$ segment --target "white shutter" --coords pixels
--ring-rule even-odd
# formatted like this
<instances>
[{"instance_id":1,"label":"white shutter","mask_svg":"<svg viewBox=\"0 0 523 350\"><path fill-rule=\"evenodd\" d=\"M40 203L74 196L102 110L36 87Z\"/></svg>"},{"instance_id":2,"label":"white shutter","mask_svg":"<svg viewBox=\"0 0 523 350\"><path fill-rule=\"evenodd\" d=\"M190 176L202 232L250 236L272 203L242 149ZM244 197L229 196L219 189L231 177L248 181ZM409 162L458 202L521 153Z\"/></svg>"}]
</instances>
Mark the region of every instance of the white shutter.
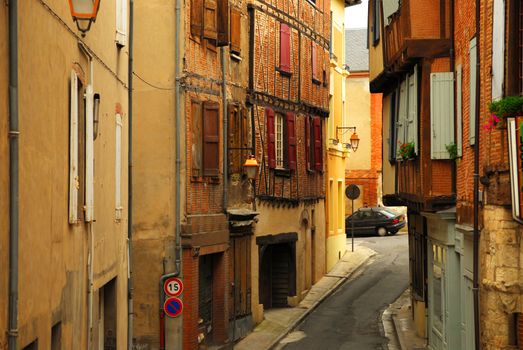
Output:
<instances>
[{"instance_id":1,"label":"white shutter","mask_svg":"<svg viewBox=\"0 0 523 350\"><path fill-rule=\"evenodd\" d=\"M85 169L85 221L90 222L94 220L94 146L93 122L94 100L93 88L91 84L89 84L86 89L86 108L85 143L86 150Z\"/></svg>"},{"instance_id":2,"label":"white shutter","mask_svg":"<svg viewBox=\"0 0 523 350\"><path fill-rule=\"evenodd\" d=\"M444 72L440 73L431 73L430 100L430 110L432 134L431 145L431 159L450 159L450 155L446 148L446 146L454 143L454 102L453 79L453 72Z\"/></svg>"},{"instance_id":3,"label":"white shutter","mask_svg":"<svg viewBox=\"0 0 523 350\"><path fill-rule=\"evenodd\" d=\"M397 116L396 127L396 143L398 147L402 144L406 142L406 132L405 134L407 123L407 83L405 79L400 85L399 94L399 107ZM401 158L397 155L396 153L396 158Z\"/></svg>"},{"instance_id":4,"label":"white shutter","mask_svg":"<svg viewBox=\"0 0 523 350\"><path fill-rule=\"evenodd\" d=\"M504 0L494 0L492 47L492 100L497 100L503 96L504 70L505 48L505 7Z\"/></svg>"},{"instance_id":5,"label":"white shutter","mask_svg":"<svg viewBox=\"0 0 523 350\"><path fill-rule=\"evenodd\" d=\"M475 37L470 41L469 48L469 143L473 146L475 143L475 126L476 104L476 64L477 52L476 39Z\"/></svg>"},{"instance_id":6,"label":"white shutter","mask_svg":"<svg viewBox=\"0 0 523 350\"><path fill-rule=\"evenodd\" d=\"M69 151L69 224L75 224L78 220L78 191L79 187L78 168L78 78L74 70L71 72L70 91L70 125L69 132L70 130Z\"/></svg>"},{"instance_id":7,"label":"white shutter","mask_svg":"<svg viewBox=\"0 0 523 350\"><path fill-rule=\"evenodd\" d=\"M457 148L457 156L460 157L462 156L462 146L463 142L462 137L463 137L462 116L462 68L461 64L457 65L456 74L456 96L457 130L457 138L456 142Z\"/></svg>"},{"instance_id":8,"label":"white shutter","mask_svg":"<svg viewBox=\"0 0 523 350\"><path fill-rule=\"evenodd\" d=\"M407 123L407 135L406 142L414 142L416 154L418 153L418 93L417 70L417 66L415 66L414 71L412 75L408 76L408 100Z\"/></svg>"},{"instance_id":9,"label":"white shutter","mask_svg":"<svg viewBox=\"0 0 523 350\"><path fill-rule=\"evenodd\" d=\"M121 166L122 162L121 158L122 134L122 118L120 114L116 114L115 143L115 218L117 221L121 220L122 215L121 192L121 175L122 171Z\"/></svg>"},{"instance_id":10,"label":"white shutter","mask_svg":"<svg viewBox=\"0 0 523 350\"><path fill-rule=\"evenodd\" d=\"M126 45L127 29L127 0L116 0L116 37L115 39L117 44L122 46Z\"/></svg>"}]
</instances>

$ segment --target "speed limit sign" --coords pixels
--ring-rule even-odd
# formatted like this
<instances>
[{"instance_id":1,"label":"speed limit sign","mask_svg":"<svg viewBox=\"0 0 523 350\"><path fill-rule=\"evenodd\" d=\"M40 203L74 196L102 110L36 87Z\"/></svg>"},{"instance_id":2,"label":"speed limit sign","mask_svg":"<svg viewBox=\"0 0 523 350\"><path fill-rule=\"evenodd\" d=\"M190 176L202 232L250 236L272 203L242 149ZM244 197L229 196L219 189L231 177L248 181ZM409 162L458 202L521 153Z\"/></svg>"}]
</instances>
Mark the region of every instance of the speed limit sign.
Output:
<instances>
[{"instance_id":1,"label":"speed limit sign","mask_svg":"<svg viewBox=\"0 0 523 350\"><path fill-rule=\"evenodd\" d=\"M180 295L183 291L183 284L182 280L176 277L171 277L166 280L164 284L164 291L168 296L172 297L176 297Z\"/></svg>"}]
</instances>

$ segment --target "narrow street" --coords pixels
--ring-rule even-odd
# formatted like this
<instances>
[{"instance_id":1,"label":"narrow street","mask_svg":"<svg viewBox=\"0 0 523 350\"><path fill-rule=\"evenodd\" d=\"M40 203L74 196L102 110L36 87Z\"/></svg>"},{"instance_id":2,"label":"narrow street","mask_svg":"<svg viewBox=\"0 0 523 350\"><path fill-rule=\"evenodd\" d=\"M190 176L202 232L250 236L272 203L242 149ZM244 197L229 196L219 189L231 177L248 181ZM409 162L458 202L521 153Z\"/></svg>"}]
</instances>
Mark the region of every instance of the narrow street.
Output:
<instances>
[{"instance_id":1,"label":"narrow street","mask_svg":"<svg viewBox=\"0 0 523 350\"><path fill-rule=\"evenodd\" d=\"M408 240L406 232L396 236L360 238L356 238L356 244L363 245L372 249L378 253L355 277L349 280L310 314L298 328L281 341L278 348L287 350L320 349L325 350L352 349L356 350L375 349L387 349L388 338L384 337L381 322L381 314L388 305L395 301L408 286ZM348 248L351 240L347 240Z\"/></svg>"}]
</instances>

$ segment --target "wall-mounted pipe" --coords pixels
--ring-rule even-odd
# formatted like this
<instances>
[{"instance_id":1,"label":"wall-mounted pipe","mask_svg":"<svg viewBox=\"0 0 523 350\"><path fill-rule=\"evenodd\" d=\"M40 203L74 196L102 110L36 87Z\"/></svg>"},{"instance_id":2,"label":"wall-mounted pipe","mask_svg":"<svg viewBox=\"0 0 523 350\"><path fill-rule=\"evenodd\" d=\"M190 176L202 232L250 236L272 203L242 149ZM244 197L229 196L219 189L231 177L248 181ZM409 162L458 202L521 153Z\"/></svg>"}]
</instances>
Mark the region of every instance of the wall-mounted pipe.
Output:
<instances>
[{"instance_id":1,"label":"wall-mounted pipe","mask_svg":"<svg viewBox=\"0 0 523 350\"><path fill-rule=\"evenodd\" d=\"M225 47L221 46L221 51L222 75L222 85L223 125L223 191L223 209L225 213L227 211L228 201L228 151L227 153L228 145L228 130L227 89L226 64Z\"/></svg>"},{"instance_id":2,"label":"wall-mounted pipe","mask_svg":"<svg viewBox=\"0 0 523 350\"><path fill-rule=\"evenodd\" d=\"M9 36L9 119L9 233L9 278L8 345L8 350L17 350L18 324L18 299L19 249L18 245L19 241L19 129L18 100L18 7L17 0L10 0L8 4Z\"/></svg>"},{"instance_id":3,"label":"wall-mounted pipe","mask_svg":"<svg viewBox=\"0 0 523 350\"><path fill-rule=\"evenodd\" d=\"M129 5L129 35L128 58L128 224L127 228L128 238L128 286L127 290L128 294L128 313L127 336L127 346L128 350L132 350L133 340L133 280L132 257L132 232L133 218L132 214L133 202L133 188L132 190L133 180L132 174L133 166L133 149L132 145L133 135L133 75L134 27L134 0L130 0Z\"/></svg>"},{"instance_id":4,"label":"wall-mounted pipe","mask_svg":"<svg viewBox=\"0 0 523 350\"><path fill-rule=\"evenodd\" d=\"M475 134L474 157L473 212L473 295L474 317L474 329L475 349L478 350L481 348L480 341L480 321L479 298L479 216L479 169L480 147L480 86L480 42L479 38L480 32L480 0L476 0L476 58L476 81L475 120Z\"/></svg>"}]
</instances>

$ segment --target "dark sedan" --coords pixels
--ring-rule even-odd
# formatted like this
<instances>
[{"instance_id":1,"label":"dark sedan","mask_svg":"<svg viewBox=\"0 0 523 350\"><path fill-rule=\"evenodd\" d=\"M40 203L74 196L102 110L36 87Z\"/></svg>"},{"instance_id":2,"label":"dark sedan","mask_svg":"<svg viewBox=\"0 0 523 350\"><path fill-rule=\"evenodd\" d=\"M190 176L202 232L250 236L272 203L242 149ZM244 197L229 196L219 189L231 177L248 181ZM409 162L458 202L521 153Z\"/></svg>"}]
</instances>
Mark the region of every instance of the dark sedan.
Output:
<instances>
[{"instance_id":1,"label":"dark sedan","mask_svg":"<svg viewBox=\"0 0 523 350\"><path fill-rule=\"evenodd\" d=\"M398 214L390 209L383 207L376 207L374 208L361 208L352 215L346 217L345 221L346 229L346 235L351 236L352 222L354 220L354 235L375 235L384 236L388 234L394 235L406 225L404 214Z\"/></svg>"}]
</instances>

